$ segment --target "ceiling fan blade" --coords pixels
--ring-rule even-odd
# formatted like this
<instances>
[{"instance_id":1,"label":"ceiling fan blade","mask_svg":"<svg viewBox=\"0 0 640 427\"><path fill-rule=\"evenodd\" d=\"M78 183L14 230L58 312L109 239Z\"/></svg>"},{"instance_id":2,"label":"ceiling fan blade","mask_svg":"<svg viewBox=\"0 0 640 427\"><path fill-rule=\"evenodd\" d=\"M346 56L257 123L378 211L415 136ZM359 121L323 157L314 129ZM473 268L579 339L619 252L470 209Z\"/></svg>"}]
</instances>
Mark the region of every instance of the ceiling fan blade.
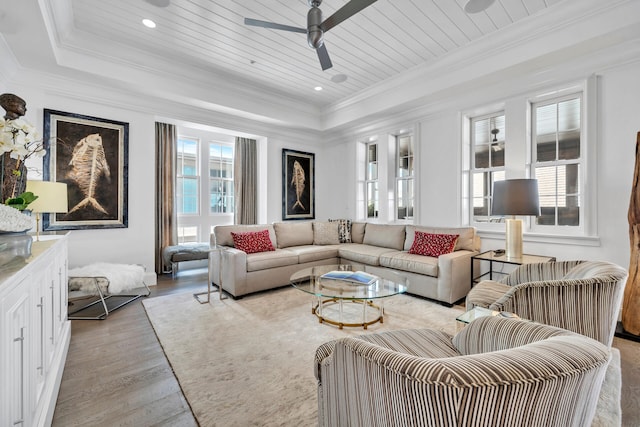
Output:
<instances>
[{"instance_id":1,"label":"ceiling fan blade","mask_svg":"<svg viewBox=\"0 0 640 427\"><path fill-rule=\"evenodd\" d=\"M324 42L321 46L316 49L321 66L323 71L328 70L326 69L332 68L332 63L325 45Z\"/></svg>"},{"instance_id":2,"label":"ceiling fan blade","mask_svg":"<svg viewBox=\"0 0 640 427\"><path fill-rule=\"evenodd\" d=\"M255 26L260 27L281 30L307 34L307 29L303 28L296 27L280 24L248 18L245 18L244 21L245 25Z\"/></svg>"},{"instance_id":3,"label":"ceiling fan blade","mask_svg":"<svg viewBox=\"0 0 640 427\"><path fill-rule=\"evenodd\" d=\"M372 4L378 0L352 0L346 4L326 19L324 21L321 25L321 29L326 32L337 25L351 17Z\"/></svg>"}]
</instances>

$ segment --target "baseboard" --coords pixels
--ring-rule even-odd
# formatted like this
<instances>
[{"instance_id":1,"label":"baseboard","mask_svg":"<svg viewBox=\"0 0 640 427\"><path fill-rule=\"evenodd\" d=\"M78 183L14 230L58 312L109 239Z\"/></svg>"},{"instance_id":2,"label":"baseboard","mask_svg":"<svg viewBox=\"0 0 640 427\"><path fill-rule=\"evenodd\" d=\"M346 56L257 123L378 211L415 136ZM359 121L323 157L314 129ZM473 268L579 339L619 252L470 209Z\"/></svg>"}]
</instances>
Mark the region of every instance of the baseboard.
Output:
<instances>
[{"instance_id":1,"label":"baseboard","mask_svg":"<svg viewBox=\"0 0 640 427\"><path fill-rule=\"evenodd\" d=\"M639 335L635 335L629 332L625 331L623 327L621 322L617 322L616 330L615 332L615 336L621 338L634 341L636 342L640 342L640 337Z\"/></svg>"}]
</instances>

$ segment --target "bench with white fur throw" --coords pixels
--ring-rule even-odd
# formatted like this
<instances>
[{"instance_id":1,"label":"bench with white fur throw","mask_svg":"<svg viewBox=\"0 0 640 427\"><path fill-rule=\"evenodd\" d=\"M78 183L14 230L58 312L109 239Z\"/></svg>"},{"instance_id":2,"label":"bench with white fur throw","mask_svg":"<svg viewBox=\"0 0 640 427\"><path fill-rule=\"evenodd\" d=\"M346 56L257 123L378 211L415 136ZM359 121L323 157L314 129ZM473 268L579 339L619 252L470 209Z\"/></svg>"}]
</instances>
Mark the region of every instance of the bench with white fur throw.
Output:
<instances>
[{"instance_id":1,"label":"bench with white fur throw","mask_svg":"<svg viewBox=\"0 0 640 427\"><path fill-rule=\"evenodd\" d=\"M70 269L68 275L69 300L72 307L80 300L90 298L88 303L70 309L68 319L95 320L101 320L107 317L109 313L140 297L150 295L150 290L144 280L144 267L139 265L106 263L94 263L86 266ZM104 309L96 314L90 313L86 310L98 304Z\"/></svg>"}]
</instances>

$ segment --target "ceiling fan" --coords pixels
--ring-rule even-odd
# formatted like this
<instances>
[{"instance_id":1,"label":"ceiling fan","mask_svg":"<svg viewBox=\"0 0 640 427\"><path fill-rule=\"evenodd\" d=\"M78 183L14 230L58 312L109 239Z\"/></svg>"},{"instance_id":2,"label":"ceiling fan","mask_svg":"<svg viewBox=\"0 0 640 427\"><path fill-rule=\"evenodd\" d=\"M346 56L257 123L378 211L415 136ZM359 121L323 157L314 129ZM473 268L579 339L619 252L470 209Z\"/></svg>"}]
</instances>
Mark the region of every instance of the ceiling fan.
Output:
<instances>
[{"instance_id":1,"label":"ceiling fan","mask_svg":"<svg viewBox=\"0 0 640 427\"><path fill-rule=\"evenodd\" d=\"M296 27L248 18L244 20L245 25L255 26L300 33L306 33L309 46L316 50L323 71L332 67L332 63L324 43L324 33L372 4L378 0L351 0L329 17L323 21L322 18L322 12L319 7L323 0L308 0L310 9L307 15L307 28Z\"/></svg>"}]
</instances>

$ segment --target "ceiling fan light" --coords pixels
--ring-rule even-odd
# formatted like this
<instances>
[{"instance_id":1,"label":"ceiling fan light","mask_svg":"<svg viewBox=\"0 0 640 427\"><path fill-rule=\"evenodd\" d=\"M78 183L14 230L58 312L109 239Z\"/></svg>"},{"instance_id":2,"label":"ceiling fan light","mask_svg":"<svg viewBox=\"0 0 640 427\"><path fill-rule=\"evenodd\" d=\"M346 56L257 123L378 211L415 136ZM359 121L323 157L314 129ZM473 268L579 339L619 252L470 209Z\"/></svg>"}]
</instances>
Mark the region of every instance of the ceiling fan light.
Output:
<instances>
[{"instance_id":1,"label":"ceiling fan light","mask_svg":"<svg viewBox=\"0 0 640 427\"><path fill-rule=\"evenodd\" d=\"M479 13L485 10L494 3L495 0L469 0L464 7L465 12L469 14Z\"/></svg>"},{"instance_id":2,"label":"ceiling fan light","mask_svg":"<svg viewBox=\"0 0 640 427\"><path fill-rule=\"evenodd\" d=\"M331 81L335 83L342 83L346 81L348 77L344 74L337 74L331 77Z\"/></svg>"}]
</instances>

